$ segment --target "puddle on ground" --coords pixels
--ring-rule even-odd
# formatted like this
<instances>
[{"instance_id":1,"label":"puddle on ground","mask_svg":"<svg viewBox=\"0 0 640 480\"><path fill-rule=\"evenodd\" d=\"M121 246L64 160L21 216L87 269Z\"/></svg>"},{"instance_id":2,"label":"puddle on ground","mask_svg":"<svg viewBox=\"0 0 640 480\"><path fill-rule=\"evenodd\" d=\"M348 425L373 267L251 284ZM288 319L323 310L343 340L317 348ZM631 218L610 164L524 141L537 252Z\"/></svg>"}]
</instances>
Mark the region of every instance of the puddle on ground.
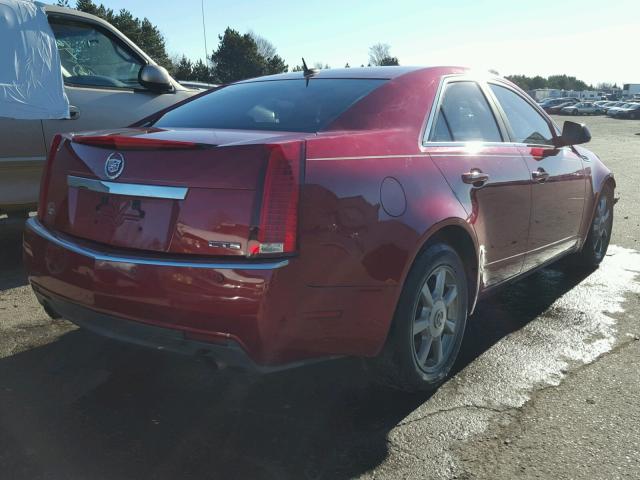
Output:
<instances>
[{"instance_id":1,"label":"puddle on ground","mask_svg":"<svg viewBox=\"0 0 640 480\"><path fill-rule=\"evenodd\" d=\"M558 384L569 371L594 360L611 349L621 337L615 315L624 312L624 302L629 295L640 293L640 252L611 245L607 257L599 268L574 286L568 279L571 275L559 267L547 268L508 288L496 298L486 300L480 307L472 331L512 324L514 328L498 340L437 391L435 395L405 418L388 434L389 443L394 446L387 466L377 469L378 475L390 465L400 465L409 474L418 464L433 474L433 478L449 478L458 471L457 462L450 452L452 445L484 432L500 411L521 407L535 391L547 386ZM524 319L505 317L521 315ZM544 297L551 294L547 304ZM557 296L566 287L565 293Z\"/></svg>"}]
</instances>

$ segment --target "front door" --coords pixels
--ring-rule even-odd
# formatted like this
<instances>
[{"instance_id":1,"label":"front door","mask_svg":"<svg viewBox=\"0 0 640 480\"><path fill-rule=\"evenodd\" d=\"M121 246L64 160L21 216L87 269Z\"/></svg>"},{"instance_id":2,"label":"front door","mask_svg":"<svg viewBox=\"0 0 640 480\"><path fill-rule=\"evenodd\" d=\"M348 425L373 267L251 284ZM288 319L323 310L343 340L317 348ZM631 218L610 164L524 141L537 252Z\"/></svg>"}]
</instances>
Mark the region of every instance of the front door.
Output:
<instances>
[{"instance_id":1,"label":"front door","mask_svg":"<svg viewBox=\"0 0 640 480\"><path fill-rule=\"evenodd\" d=\"M584 208L587 179L582 160L571 147L554 148L555 129L552 124L527 100L514 90L505 85L491 82L490 88L503 112L512 139L519 144L520 150L530 173L530 182L532 186L532 212L528 248L524 269L528 270L541 264L572 248L577 242Z\"/></svg>"},{"instance_id":2,"label":"front door","mask_svg":"<svg viewBox=\"0 0 640 480\"><path fill-rule=\"evenodd\" d=\"M48 146L55 133L95 130L125 127L155 112L173 104L191 95L189 91L179 91L161 94L147 90L138 82L138 74L146 62L115 34L102 26L81 19L57 16L50 16L49 22L55 36L60 56L66 91L71 108L72 120L47 120L43 122L45 138Z\"/></svg>"},{"instance_id":3,"label":"front door","mask_svg":"<svg viewBox=\"0 0 640 480\"><path fill-rule=\"evenodd\" d=\"M425 145L427 151L442 173L468 214L468 221L473 225L479 244L481 279L484 287L489 287L515 276L521 272L527 245L531 206L531 196L530 173L517 146L503 142L504 133L499 127L483 91L475 81L450 81L443 88L442 100L438 106L432 130Z\"/></svg>"}]
</instances>

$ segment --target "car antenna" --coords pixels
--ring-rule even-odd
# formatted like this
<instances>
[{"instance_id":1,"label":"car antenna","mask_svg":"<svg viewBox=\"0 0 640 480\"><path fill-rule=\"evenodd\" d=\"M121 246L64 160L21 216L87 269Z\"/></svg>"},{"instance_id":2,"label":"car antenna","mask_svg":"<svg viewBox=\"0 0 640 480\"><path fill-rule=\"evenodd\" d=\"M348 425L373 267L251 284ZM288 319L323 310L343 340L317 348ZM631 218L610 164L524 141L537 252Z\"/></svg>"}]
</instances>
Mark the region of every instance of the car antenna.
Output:
<instances>
[{"instance_id":1,"label":"car antenna","mask_svg":"<svg viewBox=\"0 0 640 480\"><path fill-rule=\"evenodd\" d=\"M303 74L306 80L306 86L308 86L310 78L316 74L317 74L318 70L314 68L308 68L308 67L305 61L304 57L302 57L302 62Z\"/></svg>"}]
</instances>

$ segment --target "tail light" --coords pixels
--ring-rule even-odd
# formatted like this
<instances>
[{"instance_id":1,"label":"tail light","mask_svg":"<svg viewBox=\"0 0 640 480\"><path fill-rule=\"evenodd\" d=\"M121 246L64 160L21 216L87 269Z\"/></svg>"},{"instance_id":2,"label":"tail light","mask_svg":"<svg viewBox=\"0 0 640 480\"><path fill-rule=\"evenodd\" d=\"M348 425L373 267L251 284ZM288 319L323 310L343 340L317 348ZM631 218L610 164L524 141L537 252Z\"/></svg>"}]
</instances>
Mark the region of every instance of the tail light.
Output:
<instances>
[{"instance_id":1,"label":"tail light","mask_svg":"<svg viewBox=\"0 0 640 480\"><path fill-rule=\"evenodd\" d=\"M297 249L298 211L303 156L302 143L291 143L271 146L264 183L257 233L249 244L249 252L250 256L276 254L287 254L294 253Z\"/></svg>"},{"instance_id":2,"label":"tail light","mask_svg":"<svg viewBox=\"0 0 640 480\"><path fill-rule=\"evenodd\" d=\"M40 190L37 214L39 220L43 222L46 212L46 203L53 164L54 158L59 148L62 138L61 134L56 134L52 140L49 152L41 179Z\"/></svg>"}]
</instances>

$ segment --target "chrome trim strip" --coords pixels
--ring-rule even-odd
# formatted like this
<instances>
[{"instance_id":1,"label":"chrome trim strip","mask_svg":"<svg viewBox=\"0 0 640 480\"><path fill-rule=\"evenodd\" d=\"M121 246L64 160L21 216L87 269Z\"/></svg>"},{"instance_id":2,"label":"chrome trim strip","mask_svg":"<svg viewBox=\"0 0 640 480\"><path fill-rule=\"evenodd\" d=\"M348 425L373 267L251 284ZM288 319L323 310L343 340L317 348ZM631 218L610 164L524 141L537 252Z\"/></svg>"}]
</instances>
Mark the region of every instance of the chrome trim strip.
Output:
<instances>
[{"instance_id":1,"label":"chrome trim strip","mask_svg":"<svg viewBox=\"0 0 640 480\"><path fill-rule=\"evenodd\" d=\"M145 257L133 256L124 256L102 253L86 247L78 245L55 234L47 229L34 217L26 221L26 228L48 241L53 243L60 247L80 255L93 259L98 262L121 263L167 267L214 269L245 270L271 270L281 268L290 264L288 259L264 262L229 262L191 261L187 261L175 259L166 259L162 260Z\"/></svg>"},{"instance_id":2,"label":"chrome trim strip","mask_svg":"<svg viewBox=\"0 0 640 480\"><path fill-rule=\"evenodd\" d=\"M522 256L529 254L563 243L567 242L571 240L578 240L580 236L571 236L543 245L534 249L523 252L484 264L487 266L494 265L494 264L502 262Z\"/></svg>"},{"instance_id":3,"label":"chrome trim strip","mask_svg":"<svg viewBox=\"0 0 640 480\"><path fill-rule=\"evenodd\" d=\"M307 161L321 161L344 160L352 160L375 159L405 158L417 158L426 157L430 156L426 153L421 154L403 154L381 155L356 156L336 157L327 157L307 158Z\"/></svg>"},{"instance_id":4,"label":"chrome trim strip","mask_svg":"<svg viewBox=\"0 0 640 480\"><path fill-rule=\"evenodd\" d=\"M189 189L185 187L180 187L160 186L143 184L121 183L68 175L67 182L68 187L84 188L95 192L119 195L133 196L151 198L165 199L184 200Z\"/></svg>"}]
</instances>

